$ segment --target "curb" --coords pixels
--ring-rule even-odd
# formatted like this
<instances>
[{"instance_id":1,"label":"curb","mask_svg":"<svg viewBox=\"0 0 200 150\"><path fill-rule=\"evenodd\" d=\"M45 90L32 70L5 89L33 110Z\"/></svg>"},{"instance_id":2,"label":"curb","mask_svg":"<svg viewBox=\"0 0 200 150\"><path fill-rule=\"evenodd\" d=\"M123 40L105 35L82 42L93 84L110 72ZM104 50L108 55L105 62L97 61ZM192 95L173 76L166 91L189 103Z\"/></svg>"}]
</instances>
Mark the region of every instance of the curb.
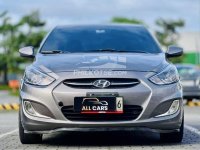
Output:
<instances>
[{"instance_id":1,"label":"curb","mask_svg":"<svg viewBox=\"0 0 200 150\"><path fill-rule=\"evenodd\" d=\"M196 106L200 106L200 101L198 101L194 102L196 101L192 102L194 101L190 101L186 103L187 106L192 107Z\"/></svg>"},{"instance_id":2,"label":"curb","mask_svg":"<svg viewBox=\"0 0 200 150\"><path fill-rule=\"evenodd\" d=\"M17 103L11 103L9 104L7 103L3 104L0 104L0 111L3 110L19 110L19 104Z\"/></svg>"}]
</instances>

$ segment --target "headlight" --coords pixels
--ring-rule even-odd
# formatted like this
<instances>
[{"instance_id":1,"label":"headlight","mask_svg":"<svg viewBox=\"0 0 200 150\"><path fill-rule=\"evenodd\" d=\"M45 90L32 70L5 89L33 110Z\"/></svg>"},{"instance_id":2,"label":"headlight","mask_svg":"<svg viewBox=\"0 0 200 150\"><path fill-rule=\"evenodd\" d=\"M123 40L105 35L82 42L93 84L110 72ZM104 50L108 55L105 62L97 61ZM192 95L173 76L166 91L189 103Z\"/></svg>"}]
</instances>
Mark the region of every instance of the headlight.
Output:
<instances>
[{"instance_id":1,"label":"headlight","mask_svg":"<svg viewBox=\"0 0 200 150\"><path fill-rule=\"evenodd\" d=\"M27 69L25 73L24 81L29 84L41 86L45 86L50 84L55 80L54 78L47 75L35 69L31 68L32 69Z\"/></svg>"},{"instance_id":2,"label":"headlight","mask_svg":"<svg viewBox=\"0 0 200 150\"><path fill-rule=\"evenodd\" d=\"M149 80L155 84L161 85L165 84L169 84L174 83L178 81L179 81L179 77L176 67L172 65L169 65L169 66L164 69L164 70L157 74L149 78Z\"/></svg>"}]
</instances>

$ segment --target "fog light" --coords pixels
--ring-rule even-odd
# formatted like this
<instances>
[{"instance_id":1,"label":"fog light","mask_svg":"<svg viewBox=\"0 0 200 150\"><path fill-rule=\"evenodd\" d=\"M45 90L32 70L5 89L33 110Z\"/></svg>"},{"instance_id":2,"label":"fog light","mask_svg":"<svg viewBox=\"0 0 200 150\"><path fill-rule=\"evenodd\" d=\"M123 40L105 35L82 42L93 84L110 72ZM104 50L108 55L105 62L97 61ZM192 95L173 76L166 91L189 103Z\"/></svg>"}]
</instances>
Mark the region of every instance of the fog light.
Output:
<instances>
[{"instance_id":1,"label":"fog light","mask_svg":"<svg viewBox=\"0 0 200 150\"><path fill-rule=\"evenodd\" d=\"M35 111L30 102L28 101L24 101L24 108L27 113L31 115L36 115Z\"/></svg>"},{"instance_id":2,"label":"fog light","mask_svg":"<svg viewBox=\"0 0 200 150\"><path fill-rule=\"evenodd\" d=\"M166 113L156 116L157 117L161 117L170 115L174 114L178 111L180 103L180 101L178 100L174 100L171 105L169 109Z\"/></svg>"},{"instance_id":3,"label":"fog light","mask_svg":"<svg viewBox=\"0 0 200 150\"><path fill-rule=\"evenodd\" d=\"M38 117L45 118L49 119L50 117L43 115L37 112L32 105L31 102L27 101L24 101L23 105L25 106L23 106L25 111L30 115Z\"/></svg>"}]
</instances>

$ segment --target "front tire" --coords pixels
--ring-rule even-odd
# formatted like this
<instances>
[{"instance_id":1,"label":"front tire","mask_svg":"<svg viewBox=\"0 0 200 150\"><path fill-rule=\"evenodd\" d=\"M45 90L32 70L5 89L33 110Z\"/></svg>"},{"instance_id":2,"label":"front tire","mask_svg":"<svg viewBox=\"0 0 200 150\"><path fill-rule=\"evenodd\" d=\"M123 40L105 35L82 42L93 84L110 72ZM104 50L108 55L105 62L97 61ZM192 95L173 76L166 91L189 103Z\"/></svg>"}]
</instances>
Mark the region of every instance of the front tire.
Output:
<instances>
[{"instance_id":1,"label":"front tire","mask_svg":"<svg viewBox=\"0 0 200 150\"><path fill-rule=\"evenodd\" d=\"M178 143L182 142L184 129L184 118L181 125L181 126L178 132L164 133L160 133L160 137L161 141L166 142Z\"/></svg>"},{"instance_id":2,"label":"front tire","mask_svg":"<svg viewBox=\"0 0 200 150\"><path fill-rule=\"evenodd\" d=\"M25 134L24 129L22 125L21 118L21 114L19 110L19 121L18 119L19 125L19 137L22 144L32 144L41 143L42 141L42 134L32 134L26 133Z\"/></svg>"}]
</instances>

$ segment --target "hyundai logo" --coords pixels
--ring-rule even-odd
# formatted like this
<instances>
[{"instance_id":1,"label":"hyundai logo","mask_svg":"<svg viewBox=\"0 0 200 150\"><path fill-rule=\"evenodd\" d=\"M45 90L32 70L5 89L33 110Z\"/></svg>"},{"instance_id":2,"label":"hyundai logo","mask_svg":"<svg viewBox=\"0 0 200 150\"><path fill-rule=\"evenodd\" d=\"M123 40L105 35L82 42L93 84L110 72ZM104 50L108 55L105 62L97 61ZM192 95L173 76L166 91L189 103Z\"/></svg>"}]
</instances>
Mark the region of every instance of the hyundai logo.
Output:
<instances>
[{"instance_id":1,"label":"hyundai logo","mask_svg":"<svg viewBox=\"0 0 200 150\"><path fill-rule=\"evenodd\" d=\"M93 85L96 87L101 88L105 88L109 86L110 86L110 82L106 80L102 79L98 80L97 80L93 82Z\"/></svg>"}]
</instances>

